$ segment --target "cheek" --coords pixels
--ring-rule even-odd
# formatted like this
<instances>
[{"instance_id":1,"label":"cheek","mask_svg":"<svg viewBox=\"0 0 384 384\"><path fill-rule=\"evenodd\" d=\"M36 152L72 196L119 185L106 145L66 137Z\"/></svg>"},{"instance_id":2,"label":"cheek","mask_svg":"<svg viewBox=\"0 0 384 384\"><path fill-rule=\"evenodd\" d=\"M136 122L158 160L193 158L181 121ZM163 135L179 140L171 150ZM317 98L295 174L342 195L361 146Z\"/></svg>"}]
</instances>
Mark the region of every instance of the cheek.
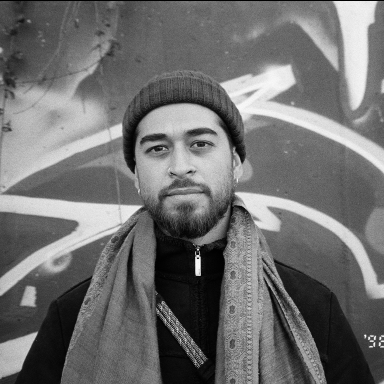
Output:
<instances>
[{"instance_id":1,"label":"cheek","mask_svg":"<svg viewBox=\"0 0 384 384\"><path fill-rule=\"evenodd\" d=\"M214 180L217 182L224 181L222 180L226 178L233 173L233 168L232 161L227 161L227 159L223 157L217 161L210 164L205 164L204 169L205 174L208 175L208 180Z\"/></svg>"},{"instance_id":2,"label":"cheek","mask_svg":"<svg viewBox=\"0 0 384 384\"><path fill-rule=\"evenodd\" d=\"M137 175L138 185L142 193L154 193L158 192L161 188L164 177L161 176L161 172L154 167L146 168L141 167L137 169Z\"/></svg>"}]
</instances>

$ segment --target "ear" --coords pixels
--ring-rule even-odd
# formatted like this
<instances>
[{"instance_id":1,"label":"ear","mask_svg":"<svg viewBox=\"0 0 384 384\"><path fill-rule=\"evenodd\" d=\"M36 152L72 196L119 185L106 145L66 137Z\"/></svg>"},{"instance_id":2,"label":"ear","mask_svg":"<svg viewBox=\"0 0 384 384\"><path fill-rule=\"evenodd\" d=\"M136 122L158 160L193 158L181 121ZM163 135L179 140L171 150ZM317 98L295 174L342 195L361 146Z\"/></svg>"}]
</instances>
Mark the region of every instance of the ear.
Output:
<instances>
[{"instance_id":1,"label":"ear","mask_svg":"<svg viewBox=\"0 0 384 384\"><path fill-rule=\"evenodd\" d=\"M237 152L235 146L233 149L233 170L234 178L236 179L240 179L243 173L243 165L239 156Z\"/></svg>"},{"instance_id":2,"label":"ear","mask_svg":"<svg viewBox=\"0 0 384 384\"><path fill-rule=\"evenodd\" d=\"M138 190L140 189L139 185L139 181L138 176L137 168L135 165L134 174L134 184L136 189Z\"/></svg>"}]
</instances>

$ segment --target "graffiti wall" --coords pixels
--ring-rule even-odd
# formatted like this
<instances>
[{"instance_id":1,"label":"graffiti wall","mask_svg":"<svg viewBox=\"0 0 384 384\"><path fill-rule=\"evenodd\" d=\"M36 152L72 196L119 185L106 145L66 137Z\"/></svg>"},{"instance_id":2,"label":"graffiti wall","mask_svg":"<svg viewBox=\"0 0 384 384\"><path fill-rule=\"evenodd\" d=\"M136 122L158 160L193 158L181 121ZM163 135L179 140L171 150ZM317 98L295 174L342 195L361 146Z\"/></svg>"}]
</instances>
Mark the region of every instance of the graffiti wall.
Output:
<instances>
[{"instance_id":1,"label":"graffiti wall","mask_svg":"<svg viewBox=\"0 0 384 384\"><path fill-rule=\"evenodd\" d=\"M2 1L0 5L0 136L0 384L13 383L51 301L72 286L91 275L99 253L111 235L141 204L133 183L133 176L124 163L121 148L121 121L127 104L143 84L157 73L183 68L203 71L219 80L239 107L245 122L248 156L238 189L267 238L275 258L295 267L324 283L336 293L366 356L377 384L384 382L384 2L380 1L267 1L182 1L178 2L124 1Z\"/></svg>"}]
</instances>

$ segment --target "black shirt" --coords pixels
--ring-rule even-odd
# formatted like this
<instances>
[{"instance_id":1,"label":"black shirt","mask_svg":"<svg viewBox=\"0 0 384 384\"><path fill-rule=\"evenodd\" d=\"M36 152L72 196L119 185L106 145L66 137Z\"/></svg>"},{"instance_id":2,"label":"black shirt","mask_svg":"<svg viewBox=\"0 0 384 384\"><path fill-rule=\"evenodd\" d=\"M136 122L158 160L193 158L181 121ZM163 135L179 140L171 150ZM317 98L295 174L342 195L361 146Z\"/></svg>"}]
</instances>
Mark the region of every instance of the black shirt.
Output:
<instances>
[{"instance_id":1,"label":"black shirt","mask_svg":"<svg viewBox=\"0 0 384 384\"><path fill-rule=\"evenodd\" d=\"M226 240L220 240L210 244L199 247L201 258L201 276L195 276L195 255L196 247L190 242L166 236L156 229L157 247L155 269L155 283L156 289L190 335L208 358L214 361L216 356L216 345L219 315L219 308L221 285L224 269L224 263L223 252L226 245ZM197 370L171 333L158 317L157 325L159 345L160 364L163 382L167 384L178 383L203 383L199 377Z\"/></svg>"}]
</instances>

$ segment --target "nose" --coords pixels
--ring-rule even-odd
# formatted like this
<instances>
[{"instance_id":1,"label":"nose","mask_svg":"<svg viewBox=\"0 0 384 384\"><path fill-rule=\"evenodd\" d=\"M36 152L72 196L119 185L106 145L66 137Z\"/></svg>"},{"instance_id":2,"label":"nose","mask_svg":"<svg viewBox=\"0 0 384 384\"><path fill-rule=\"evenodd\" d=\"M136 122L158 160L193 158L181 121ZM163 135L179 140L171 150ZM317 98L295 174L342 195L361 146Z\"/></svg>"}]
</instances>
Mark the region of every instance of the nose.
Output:
<instances>
[{"instance_id":1,"label":"nose","mask_svg":"<svg viewBox=\"0 0 384 384\"><path fill-rule=\"evenodd\" d=\"M170 158L170 165L168 171L169 176L176 178L183 178L188 176L192 176L196 171L195 167L192 163L191 155L186 148L182 147L175 147L172 154Z\"/></svg>"}]
</instances>

